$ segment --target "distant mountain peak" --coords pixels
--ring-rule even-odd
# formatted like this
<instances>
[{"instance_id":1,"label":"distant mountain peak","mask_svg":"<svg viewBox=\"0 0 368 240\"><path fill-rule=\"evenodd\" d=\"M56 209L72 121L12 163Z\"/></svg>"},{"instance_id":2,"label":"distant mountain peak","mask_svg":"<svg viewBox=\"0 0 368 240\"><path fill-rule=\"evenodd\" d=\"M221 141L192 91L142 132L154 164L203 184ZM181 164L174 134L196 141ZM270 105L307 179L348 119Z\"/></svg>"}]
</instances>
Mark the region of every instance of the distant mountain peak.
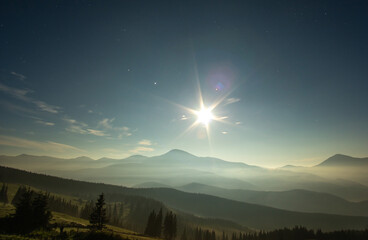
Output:
<instances>
[{"instance_id":1,"label":"distant mountain peak","mask_svg":"<svg viewBox=\"0 0 368 240\"><path fill-rule=\"evenodd\" d=\"M184 156L182 155L189 156L194 156L194 155L182 150L178 149L173 149L171 150L163 155L166 155L164 156L173 155L179 155Z\"/></svg>"},{"instance_id":2,"label":"distant mountain peak","mask_svg":"<svg viewBox=\"0 0 368 240\"><path fill-rule=\"evenodd\" d=\"M341 154L336 154L331 157L327 159L321 163L316 166L358 166L367 165L368 163L368 158L358 158L345 155Z\"/></svg>"},{"instance_id":3,"label":"distant mountain peak","mask_svg":"<svg viewBox=\"0 0 368 240\"><path fill-rule=\"evenodd\" d=\"M80 156L78 157L72 159L74 160L87 161L91 161L95 160L91 158L86 156Z\"/></svg>"}]
</instances>

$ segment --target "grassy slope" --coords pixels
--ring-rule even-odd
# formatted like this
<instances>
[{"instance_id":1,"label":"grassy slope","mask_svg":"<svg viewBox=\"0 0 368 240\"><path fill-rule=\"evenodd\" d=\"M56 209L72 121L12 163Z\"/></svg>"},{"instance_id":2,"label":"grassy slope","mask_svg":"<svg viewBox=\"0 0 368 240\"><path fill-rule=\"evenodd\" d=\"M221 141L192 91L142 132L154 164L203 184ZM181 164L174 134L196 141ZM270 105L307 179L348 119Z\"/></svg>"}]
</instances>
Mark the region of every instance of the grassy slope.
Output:
<instances>
[{"instance_id":1,"label":"grassy slope","mask_svg":"<svg viewBox=\"0 0 368 240\"><path fill-rule=\"evenodd\" d=\"M200 227L205 230L215 231L219 237L223 231L228 234L232 234L234 232L249 232L254 231L225 220L217 219L199 218L189 214L182 212L175 212L180 215L179 221L187 227L195 229L196 227ZM73 222L84 225L88 225L88 221L84 219L74 217L63 213L53 212L53 218L52 222ZM22 184L8 184L8 196L9 202L11 202L18 188L22 185L28 187L36 192L40 192L41 190L37 188ZM73 203L82 207L86 201L84 199L82 204L79 199L68 195L62 194L49 193L50 195L54 195L64 199L71 200ZM11 213L15 209L13 205L9 204L0 208L0 217L4 216ZM131 235L135 235L138 234L133 231L128 230L117 227L113 226L109 226L109 229L111 229L118 233L125 235L130 232ZM128 206L124 211L124 215L127 215L130 210ZM178 234L181 234L183 226L179 226ZM139 240L140 239L145 239L145 237L140 236Z\"/></svg>"},{"instance_id":2,"label":"grassy slope","mask_svg":"<svg viewBox=\"0 0 368 240\"><path fill-rule=\"evenodd\" d=\"M118 234L125 238L131 239L142 240L150 240L155 239L143 236L135 232L122 228L114 226L108 225L106 225L107 229L107 231L112 231L116 234ZM90 223L87 220L70 216L66 214L57 212L52 212L53 217L51 221L53 223L77 223L86 226ZM9 204L1 204L0 207L0 217L3 217L9 214L15 213L14 212L15 208L13 205ZM31 239L33 238L18 237L20 236L17 237L13 235L1 235L0 233L0 239ZM65 231L76 230L75 228L65 228ZM79 231L86 231L86 229L79 229Z\"/></svg>"}]
</instances>

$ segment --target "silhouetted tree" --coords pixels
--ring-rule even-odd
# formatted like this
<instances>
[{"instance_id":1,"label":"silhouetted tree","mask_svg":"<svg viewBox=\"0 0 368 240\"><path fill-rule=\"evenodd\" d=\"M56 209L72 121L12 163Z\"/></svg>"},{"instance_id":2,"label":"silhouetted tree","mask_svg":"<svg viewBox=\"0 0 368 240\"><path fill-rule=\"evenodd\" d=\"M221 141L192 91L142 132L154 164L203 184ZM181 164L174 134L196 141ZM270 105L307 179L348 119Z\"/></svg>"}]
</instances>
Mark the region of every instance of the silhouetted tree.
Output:
<instances>
[{"instance_id":1,"label":"silhouetted tree","mask_svg":"<svg viewBox=\"0 0 368 240\"><path fill-rule=\"evenodd\" d=\"M4 204L8 203L8 198L7 194L8 190L8 187L4 182L0 191L0 202L3 202Z\"/></svg>"},{"instance_id":2,"label":"silhouetted tree","mask_svg":"<svg viewBox=\"0 0 368 240\"><path fill-rule=\"evenodd\" d=\"M32 192L30 191L25 191L19 198L19 200L16 205L16 210L14 216L13 214L14 222L19 228L18 227L19 232L24 233L30 232L32 229L33 222L32 215L33 211L32 210L32 204L31 200L32 196Z\"/></svg>"},{"instance_id":3,"label":"silhouetted tree","mask_svg":"<svg viewBox=\"0 0 368 240\"><path fill-rule=\"evenodd\" d=\"M105 206L104 193L100 194L98 199L93 210L93 211L90 216L90 223L92 228L95 229L100 230L104 228L107 220L106 217L106 210Z\"/></svg>"},{"instance_id":4,"label":"silhouetted tree","mask_svg":"<svg viewBox=\"0 0 368 240\"><path fill-rule=\"evenodd\" d=\"M162 207L156 217L154 225L154 235L152 236L159 237L161 236L162 226L163 215L162 213Z\"/></svg>"},{"instance_id":5,"label":"silhouetted tree","mask_svg":"<svg viewBox=\"0 0 368 240\"><path fill-rule=\"evenodd\" d=\"M11 204L15 206L17 206L18 202L20 201L22 197L25 192L30 191L30 189L28 189L24 186L20 186L17 191L12 200Z\"/></svg>"},{"instance_id":6,"label":"silhouetted tree","mask_svg":"<svg viewBox=\"0 0 368 240\"><path fill-rule=\"evenodd\" d=\"M14 227L13 231L21 233L27 233L33 230L47 227L52 217L51 213L47 207L47 195L40 193L38 194L28 189L22 194L19 200L16 205L16 209L10 220L13 223Z\"/></svg>"},{"instance_id":7,"label":"silhouetted tree","mask_svg":"<svg viewBox=\"0 0 368 240\"><path fill-rule=\"evenodd\" d=\"M147 235L152 236L156 236L154 235L156 231L155 232L156 222L156 214L154 210L149 214L149 215L146 226L144 234Z\"/></svg>"},{"instance_id":8,"label":"silhouetted tree","mask_svg":"<svg viewBox=\"0 0 368 240\"><path fill-rule=\"evenodd\" d=\"M176 215L174 214L171 211L167 213L164 220L164 238L167 240L171 240L175 238L176 237L177 225L176 219Z\"/></svg>"},{"instance_id":9,"label":"silhouetted tree","mask_svg":"<svg viewBox=\"0 0 368 240\"><path fill-rule=\"evenodd\" d=\"M35 198L32 203L32 209L33 213L32 216L33 220L34 228L46 228L50 221L52 217L51 213L48 209L48 201L47 203L48 196L44 194L40 193L36 194Z\"/></svg>"}]
</instances>

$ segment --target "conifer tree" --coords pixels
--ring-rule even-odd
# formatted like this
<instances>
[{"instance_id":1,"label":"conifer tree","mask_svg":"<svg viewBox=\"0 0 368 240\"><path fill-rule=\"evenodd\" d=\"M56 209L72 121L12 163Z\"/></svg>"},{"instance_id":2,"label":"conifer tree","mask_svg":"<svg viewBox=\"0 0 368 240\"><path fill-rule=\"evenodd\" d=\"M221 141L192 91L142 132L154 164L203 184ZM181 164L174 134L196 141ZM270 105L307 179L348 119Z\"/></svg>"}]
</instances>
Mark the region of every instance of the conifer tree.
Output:
<instances>
[{"instance_id":1,"label":"conifer tree","mask_svg":"<svg viewBox=\"0 0 368 240\"><path fill-rule=\"evenodd\" d=\"M156 214L154 210L149 214L149 215L146 226L144 234L146 234L144 235L154 236L155 232L156 218Z\"/></svg>"},{"instance_id":2,"label":"conifer tree","mask_svg":"<svg viewBox=\"0 0 368 240\"><path fill-rule=\"evenodd\" d=\"M3 202L4 204L8 203L8 195L7 197L8 186L3 183L0 193L0 202Z\"/></svg>"},{"instance_id":3,"label":"conifer tree","mask_svg":"<svg viewBox=\"0 0 368 240\"><path fill-rule=\"evenodd\" d=\"M106 210L105 206L104 193L100 194L98 199L93 210L93 211L90 216L90 222L91 226L93 229L102 230L105 226L106 220L107 222L106 215Z\"/></svg>"},{"instance_id":4,"label":"conifer tree","mask_svg":"<svg viewBox=\"0 0 368 240\"><path fill-rule=\"evenodd\" d=\"M33 212L32 216L33 220L34 228L43 228L47 227L48 224L52 217L51 213L48 209L47 204L47 195L40 193L36 195L36 196L32 203L32 212Z\"/></svg>"},{"instance_id":5,"label":"conifer tree","mask_svg":"<svg viewBox=\"0 0 368 240\"><path fill-rule=\"evenodd\" d=\"M162 207L156 217L154 227L154 235L152 236L159 237L161 236L162 226L163 215L162 213Z\"/></svg>"},{"instance_id":6,"label":"conifer tree","mask_svg":"<svg viewBox=\"0 0 368 240\"><path fill-rule=\"evenodd\" d=\"M17 226L19 226L18 230L22 233L26 233L31 231L32 229L32 223L31 225L32 219L32 212L33 214L32 208L32 204L31 200L32 196L32 192L30 191L25 191L19 198L19 200L16 205L16 210L14 216L13 214L14 221Z\"/></svg>"},{"instance_id":7,"label":"conifer tree","mask_svg":"<svg viewBox=\"0 0 368 240\"><path fill-rule=\"evenodd\" d=\"M15 206L17 206L18 202L20 201L22 197L25 192L26 192L30 190L23 186L20 186L17 191L15 195L12 200L11 204Z\"/></svg>"},{"instance_id":8,"label":"conifer tree","mask_svg":"<svg viewBox=\"0 0 368 240\"><path fill-rule=\"evenodd\" d=\"M175 239L176 235L177 228L176 215L174 214L171 211L167 213L164 220L164 236L165 240L170 240Z\"/></svg>"}]
</instances>

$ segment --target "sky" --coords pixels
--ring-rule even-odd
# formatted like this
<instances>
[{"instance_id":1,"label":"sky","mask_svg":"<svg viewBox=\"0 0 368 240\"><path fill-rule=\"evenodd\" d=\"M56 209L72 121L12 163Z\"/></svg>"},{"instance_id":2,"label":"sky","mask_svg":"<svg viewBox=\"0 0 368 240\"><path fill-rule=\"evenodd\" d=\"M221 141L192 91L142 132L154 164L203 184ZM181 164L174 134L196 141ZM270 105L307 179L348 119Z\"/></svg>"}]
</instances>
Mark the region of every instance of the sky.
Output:
<instances>
[{"instance_id":1,"label":"sky","mask_svg":"<svg viewBox=\"0 0 368 240\"><path fill-rule=\"evenodd\" d=\"M151 156L160 155L172 149L181 149L199 156L209 156L261 166L276 167L288 164L310 166L338 153L359 157L368 156L368 30L368 3L364 1L54 1L4 1L0 5L0 155L32 154L65 157L89 156L94 159L105 157L120 159L136 154ZM199 122L195 111L201 110L201 101L205 108L212 108L213 119L207 124Z\"/></svg>"}]
</instances>

